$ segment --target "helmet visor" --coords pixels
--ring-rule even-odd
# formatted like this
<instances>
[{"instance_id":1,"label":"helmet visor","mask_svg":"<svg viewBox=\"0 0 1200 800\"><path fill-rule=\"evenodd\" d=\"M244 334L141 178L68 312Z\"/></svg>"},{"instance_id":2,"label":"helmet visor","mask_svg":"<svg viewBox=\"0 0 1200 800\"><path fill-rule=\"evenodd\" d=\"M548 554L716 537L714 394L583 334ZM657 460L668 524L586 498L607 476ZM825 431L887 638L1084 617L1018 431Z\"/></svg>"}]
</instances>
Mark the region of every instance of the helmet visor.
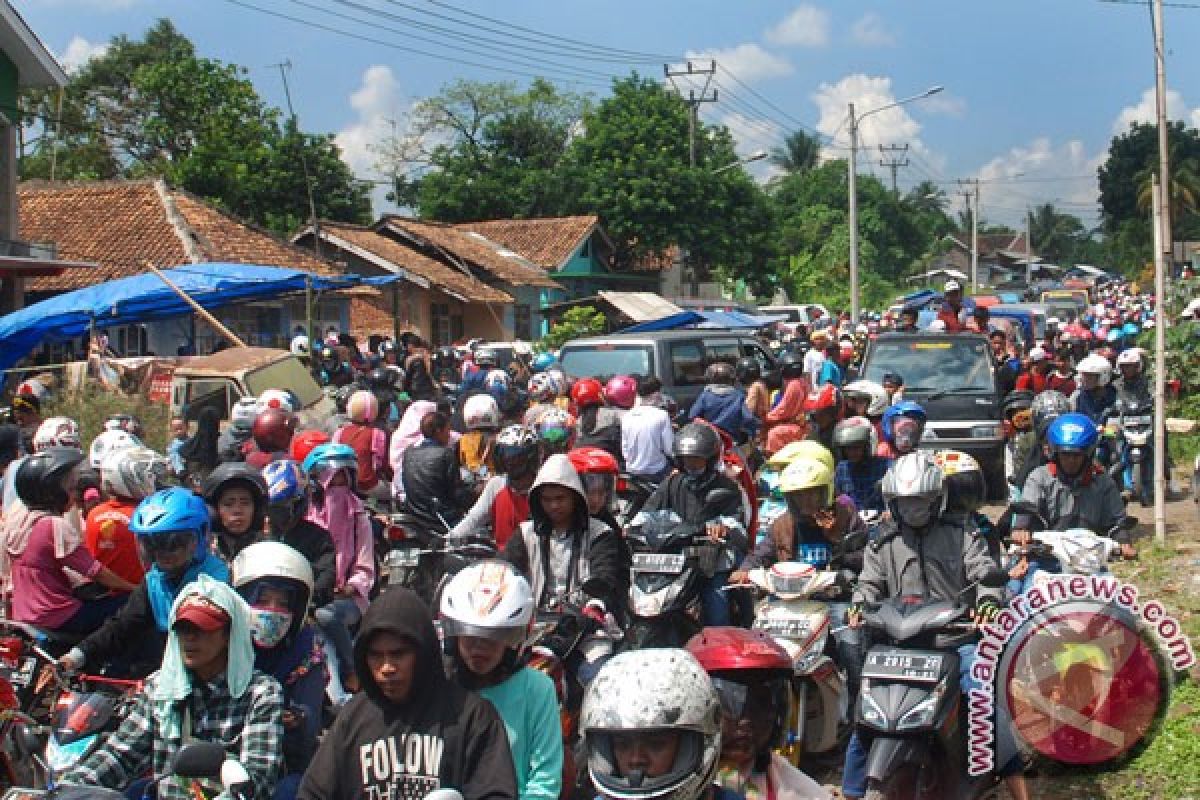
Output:
<instances>
[{"instance_id":1,"label":"helmet visor","mask_svg":"<svg viewBox=\"0 0 1200 800\"><path fill-rule=\"evenodd\" d=\"M786 679L760 680L748 682L743 682L715 676L712 681L719 697L723 715L734 720L743 718L751 720L757 724L770 725L775 718L781 702L786 702Z\"/></svg>"},{"instance_id":2,"label":"helmet visor","mask_svg":"<svg viewBox=\"0 0 1200 800\"><path fill-rule=\"evenodd\" d=\"M181 553L185 551L190 552L196 548L196 534L192 531L175 531L139 537L138 542L144 563L152 564L165 555Z\"/></svg>"}]
</instances>

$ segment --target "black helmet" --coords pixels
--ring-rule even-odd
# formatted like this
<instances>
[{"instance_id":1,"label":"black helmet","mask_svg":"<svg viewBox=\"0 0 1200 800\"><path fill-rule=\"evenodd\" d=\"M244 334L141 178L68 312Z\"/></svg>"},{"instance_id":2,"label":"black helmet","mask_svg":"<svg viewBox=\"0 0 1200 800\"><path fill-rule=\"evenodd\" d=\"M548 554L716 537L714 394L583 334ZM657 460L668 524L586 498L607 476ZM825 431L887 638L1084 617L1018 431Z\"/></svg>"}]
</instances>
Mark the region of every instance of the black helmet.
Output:
<instances>
[{"instance_id":1,"label":"black helmet","mask_svg":"<svg viewBox=\"0 0 1200 800\"><path fill-rule=\"evenodd\" d=\"M735 379L735 374L734 367L728 363L723 361L719 361L711 364L706 368L704 376L705 381L710 384L727 385L732 385Z\"/></svg>"},{"instance_id":2,"label":"black helmet","mask_svg":"<svg viewBox=\"0 0 1200 800\"><path fill-rule=\"evenodd\" d=\"M67 447L51 447L27 457L19 466L13 483L18 496L29 509L60 513L68 508L70 497L63 485L65 479L73 469L83 462L84 455L81 449Z\"/></svg>"},{"instance_id":3,"label":"black helmet","mask_svg":"<svg viewBox=\"0 0 1200 800\"><path fill-rule=\"evenodd\" d=\"M779 361L782 379L786 381L797 378L802 377L804 373L804 362L803 355L794 351L788 351L783 354Z\"/></svg>"},{"instance_id":4,"label":"black helmet","mask_svg":"<svg viewBox=\"0 0 1200 800\"><path fill-rule=\"evenodd\" d=\"M366 377L366 387L373 392L389 392L394 391L395 387L394 380L394 371L383 367L377 367L370 372Z\"/></svg>"},{"instance_id":5,"label":"black helmet","mask_svg":"<svg viewBox=\"0 0 1200 800\"><path fill-rule=\"evenodd\" d=\"M221 494L230 486L241 485L250 491L254 505L254 514L251 530L256 531L261 530L265 518L268 494L267 486L260 472L244 462L226 462L218 465L202 483L201 494L209 505L216 508ZM213 529L222 532L218 516L213 514Z\"/></svg>"},{"instance_id":6,"label":"black helmet","mask_svg":"<svg viewBox=\"0 0 1200 800\"><path fill-rule=\"evenodd\" d=\"M1028 409L1031 407L1034 397L1034 393L1029 390L1022 389L1011 391L1005 398L1003 404L1003 412L1006 418L1010 417L1018 411Z\"/></svg>"},{"instance_id":7,"label":"black helmet","mask_svg":"<svg viewBox=\"0 0 1200 800\"><path fill-rule=\"evenodd\" d=\"M736 376L739 383L746 385L760 379L762 374L761 367L757 359L750 357L744 357L738 360L736 367Z\"/></svg>"},{"instance_id":8,"label":"black helmet","mask_svg":"<svg viewBox=\"0 0 1200 800\"><path fill-rule=\"evenodd\" d=\"M704 488L716 474L717 463L720 457L722 446L720 438L715 429L704 423L691 423L681 429L675 438L672 450L676 467L681 471L687 473L683 461L683 457L701 457L705 459L705 468L701 474L687 474L687 481L692 488Z\"/></svg>"}]
</instances>

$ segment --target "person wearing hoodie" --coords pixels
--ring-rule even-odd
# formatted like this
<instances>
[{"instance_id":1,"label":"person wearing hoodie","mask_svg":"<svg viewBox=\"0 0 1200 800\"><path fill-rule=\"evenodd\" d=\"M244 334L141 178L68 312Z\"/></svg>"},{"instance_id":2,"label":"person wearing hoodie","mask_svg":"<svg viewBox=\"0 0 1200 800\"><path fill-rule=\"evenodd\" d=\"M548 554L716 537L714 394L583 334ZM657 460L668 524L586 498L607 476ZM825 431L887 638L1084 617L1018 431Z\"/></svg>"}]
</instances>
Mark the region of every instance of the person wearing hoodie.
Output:
<instances>
[{"instance_id":1,"label":"person wearing hoodie","mask_svg":"<svg viewBox=\"0 0 1200 800\"><path fill-rule=\"evenodd\" d=\"M743 442L754 437L758 430L760 423L747 406L745 392L735 385L735 370L729 363L715 362L706 369L705 376L707 384L691 407L688 417L689 421L699 418L707 421L723 430L737 442Z\"/></svg>"},{"instance_id":2,"label":"person wearing hoodie","mask_svg":"<svg viewBox=\"0 0 1200 800\"><path fill-rule=\"evenodd\" d=\"M251 439L253 422L258 412L258 399L252 396L247 396L237 400L230 412L230 423L228 428L218 436L218 456L221 462L234 462L244 460L246 443Z\"/></svg>"},{"instance_id":3,"label":"person wearing hoodie","mask_svg":"<svg viewBox=\"0 0 1200 800\"><path fill-rule=\"evenodd\" d=\"M621 584L621 566L620 547L616 533L601 521L590 516L582 481L567 455L555 454L548 458L539 470L530 493L530 520L522 523L505 548L504 556L530 583L538 610L561 610L565 603L584 608L589 617L602 621L606 610L616 608L619 599L616 591Z\"/></svg>"},{"instance_id":4,"label":"person wearing hoodie","mask_svg":"<svg viewBox=\"0 0 1200 800\"><path fill-rule=\"evenodd\" d=\"M202 575L198 580L185 586L171 608L168 641L161 668L151 676L123 713L119 728L79 763L57 777L60 784L121 789L148 772L159 780L146 791L161 800L191 800L193 793L186 782L168 778L175 755L187 741L198 740L221 743L227 758L237 761L249 775L249 797L259 800L271 799L283 762L283 695L277 680L255 669L248 606L230 586ZM222 789L218 782L202 781L202 789L214 795Z\"/></svg>"},{"instance_id":5,"label":"person wearing hoodie","mask_svg":"<svg viewBox=\"0 0 1200 800\"><path fill-rule=\"evenodd\" d=\"M299 800L397 800L421 798L438 788L454 788L467 800L517 800L514 767L503 722L492 704L447 679L441 657L441 647L428 609L413 591L396 587L380 595L367 610L354 646L355 665L364 689L340 710L334 723L323 738L300 786Z\"/></svg>"}]
</instances>

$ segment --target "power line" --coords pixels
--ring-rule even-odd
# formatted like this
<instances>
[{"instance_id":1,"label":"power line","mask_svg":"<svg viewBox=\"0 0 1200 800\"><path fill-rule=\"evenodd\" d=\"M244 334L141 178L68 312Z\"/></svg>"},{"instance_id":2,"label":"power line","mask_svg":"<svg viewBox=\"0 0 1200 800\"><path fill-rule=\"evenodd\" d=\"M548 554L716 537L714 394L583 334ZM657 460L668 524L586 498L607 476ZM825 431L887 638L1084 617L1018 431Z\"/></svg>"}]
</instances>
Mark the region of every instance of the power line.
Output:
<instances>
[{"instance_id":1,"label":"power line","mask_svg":"<svg viewBox=\"0 0 1200 800\"><path fill-rule=\"evenodd\" d=\"M722 67L722 71L731 78L734 82L764 103L768 107L781 114L784 118L821 139L831 141L833 137L827 137L814 127L799 120L754 89L740 79L726 67Z\"/></svg>"}]
</instances>

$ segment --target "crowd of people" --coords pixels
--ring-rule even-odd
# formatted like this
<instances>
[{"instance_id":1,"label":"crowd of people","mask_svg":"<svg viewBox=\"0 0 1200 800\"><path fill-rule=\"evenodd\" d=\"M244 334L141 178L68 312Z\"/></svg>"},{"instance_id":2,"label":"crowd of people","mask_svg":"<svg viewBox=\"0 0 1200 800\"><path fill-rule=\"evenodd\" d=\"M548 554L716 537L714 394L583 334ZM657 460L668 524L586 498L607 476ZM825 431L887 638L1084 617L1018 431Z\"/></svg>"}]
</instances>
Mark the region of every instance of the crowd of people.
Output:
<instances>
[{"instance_id":1,"label":"crowd of people","mask_svg":"<svg viewBox=\"0 0 1200 800\"><path fill-rule=\"evenodd\" d=\"M1105 471L1105 427L1121 396L1146 395L1145 359L1128 328L1152 324L1154 301L1119 284L1098 291L1095 306L1068 323L1049 323L1043 341L1018 343L949 284L933 330L987 333L1003 398L1011 494L1038 513L990 519L981 513L988 491L980 465L966 453L920 450L927 413L904 395L904 376L890 373L880 382L847 379L875 332L915 328L915 310L794 328L773 370L750 358L708 365L705 388L689 408L679 408L652 375L570 378L549 352L510 366L489 349L431 348L417 336L375 342L369 353L335 331L313 348L304 336L292 343L333 397L337 410L318 428L299 428L297 400L284 386L235 403L223 431L220 411L205 408L195 420L173 419L166 453L147 448L138 419L118 414L88 443L73 419L41 416L44 393L21 390L13 399L14 424L0 426L3 478L0 571L12 619L35 626L61 645L61 666L147 678L130 712L103 746L58 779L123 789L167 774L172 754L192 738L219 740L251 775L254 797L419 797L442 785L476 798L554 798L562 794L564 753L555 685L527 665L529 625L539 613L576 609L600 626L628 619L628 517L617 479L648 486L641 511L669 510L702 530L720 552L702 595L703 631L686 648L622 653L588 676L581 723L589 776L598 794L614 797L826 797L825 790L772 753L785 725L790 659L723 590L758 567L796 560L855 574L833 606L842 624L834 645L853 692L863 656L863 606L900 593L974 602L976 620L990 621L1007 600L1004 591L970 590L998 559L1000 538L1026 543L1036 526L1116 531L1125 514L1122 490ZM486 538L497 553L447 581L434 613L408 589L380 590L379 511L408 511L454 540ZM864 796L866 744L855 732L846 753L843 794ZM1028 797L1018 761L1002 767L1014 797ZM1018 558L1002 562L1018 591L1031 566ZM759 662L731 668L722 655L745 650ZM187 797L180 784L158 780L159 797ZM1119 533L1123 555L1136 555L1128 535Z\"/></svg>"}]
</instances>

